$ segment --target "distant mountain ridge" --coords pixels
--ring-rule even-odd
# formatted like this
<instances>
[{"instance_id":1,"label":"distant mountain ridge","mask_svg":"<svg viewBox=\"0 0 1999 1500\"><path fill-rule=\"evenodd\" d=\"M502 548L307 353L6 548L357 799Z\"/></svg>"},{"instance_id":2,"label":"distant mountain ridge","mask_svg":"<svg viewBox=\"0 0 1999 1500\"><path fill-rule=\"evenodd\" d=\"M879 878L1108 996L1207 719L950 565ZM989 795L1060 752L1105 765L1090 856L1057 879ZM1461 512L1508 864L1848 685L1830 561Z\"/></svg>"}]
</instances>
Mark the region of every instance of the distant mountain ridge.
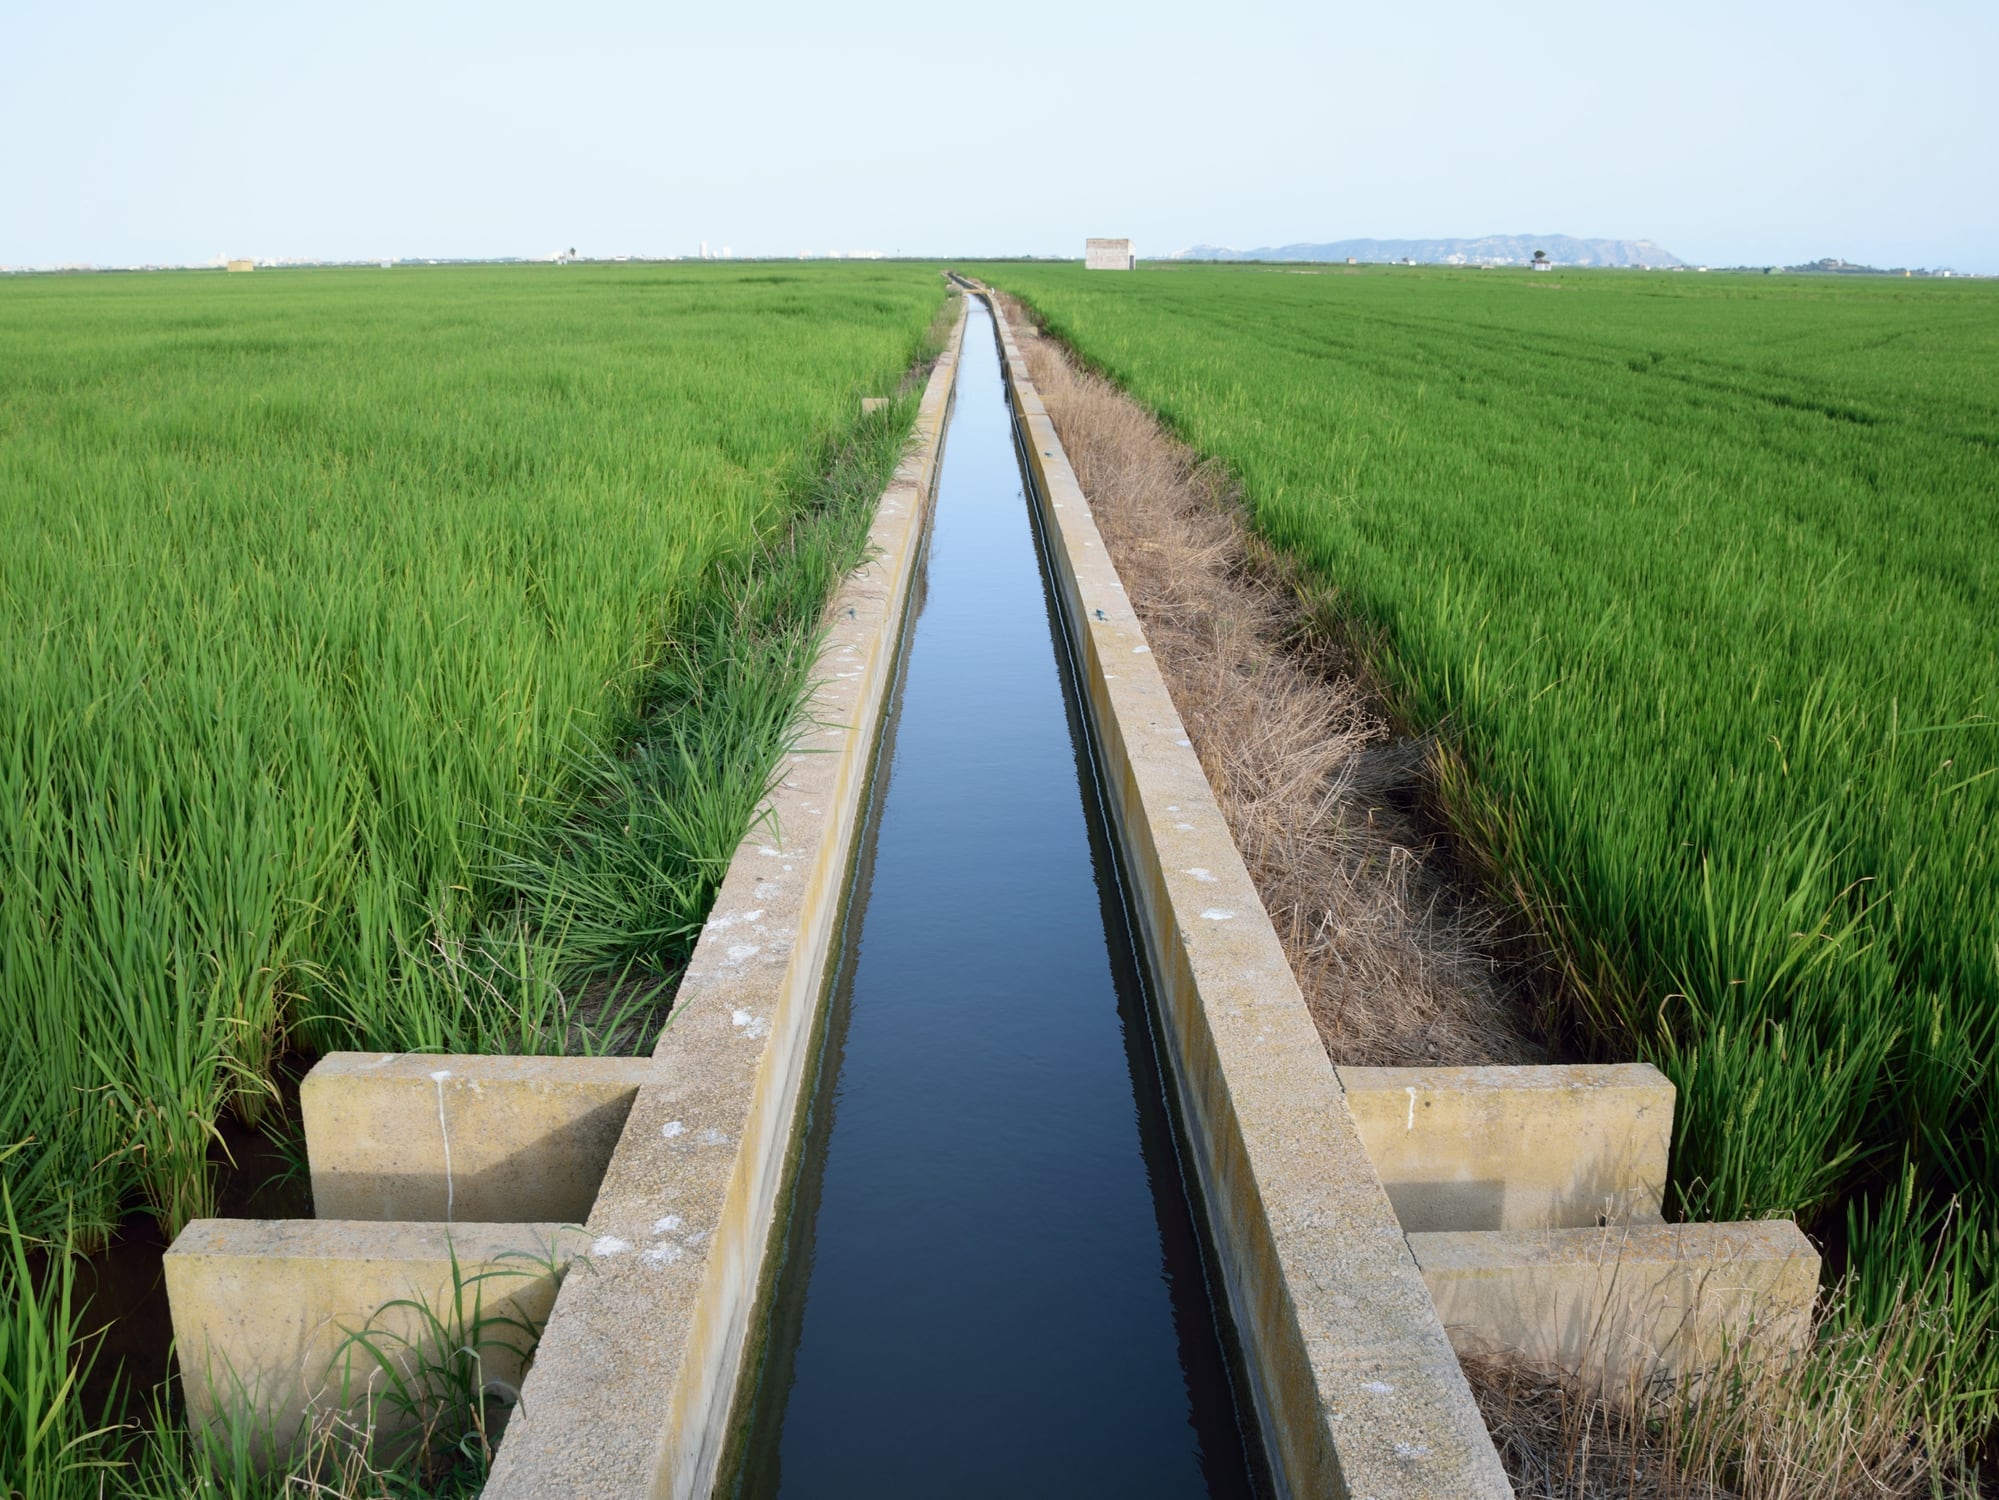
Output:
<instances>
[{"instance_id":1,"label":"distant mountain ridge","mask_svg":"<svg viewBox=\"0 0 1999 1500\"><path fill-rule=\"evenodd\" d=\"M1407 259L1420 264L1515 265L1532 263L1535 250L1545 251L1550 261L1567 266L1673 268L1686 263L1651 240L1586 239L1552 233L1548 235L1493 235L1475 238L1425 239L1355 239L1324 243L1302 243L1245 250L1202 244L1179 252L1170 258L1182 260L1249 260L1291 262L1397 262Z\"/></svg>"}]
</instances>

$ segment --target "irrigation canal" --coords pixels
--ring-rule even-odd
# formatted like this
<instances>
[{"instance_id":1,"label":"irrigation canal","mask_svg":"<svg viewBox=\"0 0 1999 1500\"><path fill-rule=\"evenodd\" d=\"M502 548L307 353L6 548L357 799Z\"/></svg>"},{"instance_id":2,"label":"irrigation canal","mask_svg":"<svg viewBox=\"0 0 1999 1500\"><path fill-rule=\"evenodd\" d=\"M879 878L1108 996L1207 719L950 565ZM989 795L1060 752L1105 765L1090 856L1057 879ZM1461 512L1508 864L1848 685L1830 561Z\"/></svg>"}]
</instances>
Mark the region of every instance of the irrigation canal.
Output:
<instances>
[{"instance_id":1,"label":"irrigation canal","mask_svg":"<svg viewBox=\"0 0 1999 1500\"><path fill-rule=\"evenodd\" d=\"M1237 1375L1225 1310L1211 1293L1205 1232L1182 1165L1151 1014L1071 663L1024 483L990 312L972 303L931 527L877 756L823 1039L782 1225L777 1265L727 1488L740 1496L1248 1496L1263 1492L1261 1445Z\"/></svg>"}]
</instances>

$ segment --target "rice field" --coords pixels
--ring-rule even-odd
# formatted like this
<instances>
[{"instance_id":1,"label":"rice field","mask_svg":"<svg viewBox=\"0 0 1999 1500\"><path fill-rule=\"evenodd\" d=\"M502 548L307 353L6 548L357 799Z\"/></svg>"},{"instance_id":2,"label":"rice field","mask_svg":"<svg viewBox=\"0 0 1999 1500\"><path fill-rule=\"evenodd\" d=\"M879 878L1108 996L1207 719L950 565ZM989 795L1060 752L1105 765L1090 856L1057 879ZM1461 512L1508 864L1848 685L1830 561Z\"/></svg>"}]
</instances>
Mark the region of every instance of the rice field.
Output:
<instances>
[{"instance_id":1,"label":"rice field","mask_svg":"<svg viewBox=\"0 0 1999 1500\"><path fill-rule=\"evenodd\" d=\"M1825 1245L1836 1284L1826 1337L1869 1336L1906 1317L1923 1331L1896 1347L1928 1441L1959 1452L1992 1434L1999 1399L1999 532L1999 290L1987 284L1706 275L1179 267L1122 276L1009 264L986 274L1034 306L1058 335L1239 479L1255 525L1324 582L1409 726L1438 731L1441 800L1492 884L1546 936L1563 969L1549 983L1551 1022L1587 1053L1655 1061L1678 1086L1674 1208L1690 1218L1793 1215Z\"/></svg>"},{"instance_id":2,"label":"rice field","mask_svg":"<svg viewBox=\"0 0 1999 1500\"><path fill-rule=\"evenodd\" d=\"M333 1047L516 1052L640 1047L790 729L822 598L862 545L868 509L914 415L910 396L862 422L860 397L891 393L923 345L943 294L936 272L918 267L552 267L32 278L0 289L0 906L0 1162L11 1218L31 1237L99 1244L134 1203L150 1207L168 1233L213 1207L216 1122L230 1108L253 1123L270 1113L281 1056Z\"/></svg>"}]
</instances>

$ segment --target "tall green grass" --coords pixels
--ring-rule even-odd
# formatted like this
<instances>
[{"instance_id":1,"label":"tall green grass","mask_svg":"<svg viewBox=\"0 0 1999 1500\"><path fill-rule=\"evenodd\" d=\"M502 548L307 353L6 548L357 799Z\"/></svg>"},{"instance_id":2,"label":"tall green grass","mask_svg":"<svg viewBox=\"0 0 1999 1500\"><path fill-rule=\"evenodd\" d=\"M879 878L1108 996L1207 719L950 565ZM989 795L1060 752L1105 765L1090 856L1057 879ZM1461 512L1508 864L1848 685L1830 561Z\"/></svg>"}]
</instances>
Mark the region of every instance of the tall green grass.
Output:
<instances>
[{"instance_id":1,"label":"tall green grass","mask_svg":"<svg viewBox=\"0 0 1999 1500\"><path fill-rule=\"evenodd\" d=\"M942 297L934 272L891 266L531 268L18 279L0 290L0 876L0 1150L23 1233L100 1241L137 1193L170 1231L213 1206L209 1150L223 1108L254 1120L270 1105L273 1062L288 1045L524 1051L640 1044L631 1018L662 995L787 732L819 599L861 533L800 526L829 508L828 469L849 499L894 462L910 403L859 424L859 397L895 389ZM620 846L605 833L620 804L634 833Z\"/></svg>"},{"instance_id":2,"label":"tall green grass","mask_svg":"<svg viewBox=\"0 0 1999 1500\"><path fill-rule=\"evenodd\" d=\"M1894 1297L1922 1287L1947 1356L1932 1435L1949 1445L1991 1428L1999 1405L1999 698L1999 289L1988 285L1686 275L1208 268L1120 276L1009 266L991 276L1032 303L1058 334L1240 478L1257 527L1335 588L1407 721L1446 731L1443 796L1499 888L1518 895L1564 961L1558 1019L1591 1051L1655 1060L1679 1087L1675 1202L1688 1216L1792 1215L1826 1238L1861 1290L1840 1305L1883 1317Z\"/></svg>"}]
</instances>

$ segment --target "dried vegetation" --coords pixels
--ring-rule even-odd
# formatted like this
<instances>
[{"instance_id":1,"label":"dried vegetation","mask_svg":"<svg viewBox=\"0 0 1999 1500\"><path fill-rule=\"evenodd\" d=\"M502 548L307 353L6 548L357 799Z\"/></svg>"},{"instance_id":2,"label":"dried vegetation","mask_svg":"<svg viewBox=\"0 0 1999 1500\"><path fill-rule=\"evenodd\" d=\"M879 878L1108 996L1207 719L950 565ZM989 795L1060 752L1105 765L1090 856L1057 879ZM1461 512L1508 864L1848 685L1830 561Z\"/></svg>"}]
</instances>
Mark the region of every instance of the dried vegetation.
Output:
<instances>
[{"instance_id":1,"label":"dried vegetation","mask_svg":"<svg viewBox=\"0 0 1999 1500\"><path fill-rule=\"evenodd\" d=\"M1448 853L1425 811L1430 744L1395 733L1375 694L1322 623L1332 615L1324 600L1250 531L1225 474L1197 458L1111 383L1077 368L1010 298L1005 308L1187 728L1334 1062L1351 1065L1523 1063L1549 1060L1531 1019L1520 974L1501 964L1500 919L1450 877Z\"/></svg>"}]
</instances>

